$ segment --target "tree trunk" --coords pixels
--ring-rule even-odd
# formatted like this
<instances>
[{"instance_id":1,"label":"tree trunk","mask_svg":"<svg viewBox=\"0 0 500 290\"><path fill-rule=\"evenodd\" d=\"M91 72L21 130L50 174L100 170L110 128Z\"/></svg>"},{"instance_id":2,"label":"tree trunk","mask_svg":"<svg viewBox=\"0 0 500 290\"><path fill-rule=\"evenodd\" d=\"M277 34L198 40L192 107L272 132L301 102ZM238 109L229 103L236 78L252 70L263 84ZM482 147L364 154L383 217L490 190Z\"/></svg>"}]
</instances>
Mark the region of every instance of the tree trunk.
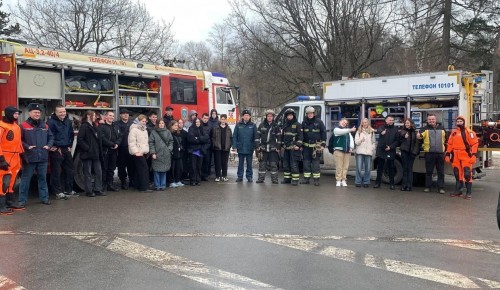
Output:
<instances>
[{"instance_id":1,"label":"tree trunk","mask_svg":"<svg viewBox=\"0 0 500 290\"><path fill-rule=\"evenodd\" d=\"M494 111L500 111L500 102L499 97L497 97L500 91L500 36L500 25L497 30L497 38L495 51L493 57L492 67L493 75L493 103Z\"/></svg>"},{"instance_id":2,"label":"tree trunk","mask_svg":"<svg viewBox=\"0 0 500 290\"><path fill-rule=\"evenodd\" d=\"M443 32L442 57L442 61L444 66L447 67L450 63L450 40L451 20L452 0L444 0L443 21Z\"/></svg>"}]
</instances>

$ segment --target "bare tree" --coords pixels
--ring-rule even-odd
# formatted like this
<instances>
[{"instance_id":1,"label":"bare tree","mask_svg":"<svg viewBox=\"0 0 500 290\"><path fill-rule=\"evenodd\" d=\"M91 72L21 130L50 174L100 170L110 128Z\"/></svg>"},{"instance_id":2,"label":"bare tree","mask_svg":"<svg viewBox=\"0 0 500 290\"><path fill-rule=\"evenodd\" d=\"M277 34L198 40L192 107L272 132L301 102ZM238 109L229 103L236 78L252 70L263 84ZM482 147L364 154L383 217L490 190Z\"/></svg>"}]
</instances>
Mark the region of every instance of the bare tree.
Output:
<instances>
[{"instance_id":1,"label":"bare tree","mask_svg":"<svg viewBox=\"0 0 500 290\"><path fill-rule=\"evenodd\" d=\"M294 69L296 62L309 72L309 79L324 80L339 79L344 75L355 76L376 62L381 60L393 48L391 38L387 31L392 9L392 1L366 0L276 0L272 1L254 0L231 0L234 17L233 22L239 36L252 39L252 43L264 53L264 48L277 54L284 58L293 59ZM291 68L280 67L289 74Z\"/></svg>"},{"instance_id":2,"label":"bare tree","mask_svg":"<svg viewBox=\"0 0 500 290\"><path fill-rule=\"evenodd\" d=\"M413 71L420 72L436 68L436 64L440 63L442 59L441 40L441 32L443 28L442 21L442 7L441 2L444 0L406 0L400 2L400 12L399 19L396 23L403 31L402 36L410 57L406 59L414 59L414 65L409 65ZM445 63L448 64L448 59Z\"/></svg>"},{"instance_id":3,"label":"bare tree","mask_svg":"<svg viewBox=\"0 0 500 290\"><path fill-rule=\"evenodd\" d=\"M123 17L128 20L124 24L118 27L117 33L117 37L119 45L119 56L134 59L140 59L151 62L161 63L165 56L170 54L174 41L171 29L172 23L167 23L163 21L156 21L148 12L144 4L138 3L124 13Z\"/></svg>"},{"instance_id":4,"label":"bare tree","mask_svg":"<svg viewBox=\"0 0 500 290\"><path fill-rule=\"evenodd\" d=\"M182 46L182 52L179 57L186 61L184 66L189 69L198 70L206 70L210 68L212 60L212 57L210 49L204 42L195 42L191 41L186 43Z\"/></svg>"},{"instance_id":5,"label":"bare tree","mask_svg":"<svg viewBox=\"0 0 500 290\"><path fill-rule=\"evenodd\" d=\"M156 22L141 3L135 3L130 0L26 0L23 4L18 2L12 14L19 23L22 30L22 35L28 42L33 44L75 51L90 52L98 54L107 54L124 57L128 57L150 61L161 59L169 46L173 41L171 30L171 23Z\"/></svg>"},{"instance_id":6,"label":"bare tree","mask_svg":"<svg viewBox=\"0 0 500 290\"><path fill-rule=\"evenodd\" d=\"M216 65L219 69L217 70L222 70L227 64L227 52L229 44L231 40L232 35L232 31L231 27L224 22L220 23L213 25L212 29L209 34L208 42L213 46L216 56Z\"/></svg>"}]
</instances>

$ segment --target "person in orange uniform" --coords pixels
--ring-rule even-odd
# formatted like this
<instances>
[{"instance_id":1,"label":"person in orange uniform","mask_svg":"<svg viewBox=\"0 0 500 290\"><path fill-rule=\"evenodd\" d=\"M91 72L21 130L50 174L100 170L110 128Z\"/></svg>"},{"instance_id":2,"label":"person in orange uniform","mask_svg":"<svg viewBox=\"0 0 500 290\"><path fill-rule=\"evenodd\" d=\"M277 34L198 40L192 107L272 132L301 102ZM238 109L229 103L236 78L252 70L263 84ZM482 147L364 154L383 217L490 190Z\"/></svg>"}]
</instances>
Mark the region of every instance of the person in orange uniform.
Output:
<instances>
[{"instance_id":1,"label":"person in orange uniform","mask_svg":"<svg viewBox=\"0 0 500 290\"><path fill-rule=\"evenodd\" d=\"M455 191L450 196L452 197L461 196L463 184L465 181L466 191L465 199L471 199L472 173L472 166L476 161L476 155L478 148L479 142L475 132L466 128L465 127L465 117L459 116L456 120L457 128L452 131L448 140L445 161L447 162L451 162L456 180L456 184Z\"/></svg>"},{"instance_id":2,"label":"person in orange uniform","mask_svg":"<svg viewBox=\"0 0 500 290\"><path fill-rule=\"evenodd\" d=\"M17 124L17 120L21 111L13 106L7 106L4 111L4 116L0 122L0 179L2 183L0 193L0 214L5 215L11 215L13 209L23 209L25 208L18 205L14 196L14 186L17 175L21 168L21 161L20 154L24 151L22 146L21 137L21 131L19 125Z\"/></svg>"}]
</instances>

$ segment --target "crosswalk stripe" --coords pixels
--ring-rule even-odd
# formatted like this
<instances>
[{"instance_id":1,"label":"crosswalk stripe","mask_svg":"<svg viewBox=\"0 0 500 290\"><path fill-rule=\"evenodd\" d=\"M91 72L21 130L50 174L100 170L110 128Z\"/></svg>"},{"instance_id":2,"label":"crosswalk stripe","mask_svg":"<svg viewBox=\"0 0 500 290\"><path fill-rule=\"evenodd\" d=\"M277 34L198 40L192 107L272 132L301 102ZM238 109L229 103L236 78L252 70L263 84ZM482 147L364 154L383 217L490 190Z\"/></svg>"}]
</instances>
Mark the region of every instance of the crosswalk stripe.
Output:
<instances>
[{"instance_id":1,"label":"crosswalk stripe","mask_svg":"<svg viewBox=\"0 0 500 290\"><path fill-rule=\"evenodd\" d=\"M72 237L84 242L104 248L110 251L163 270L195 281L218 289L280 289L273 286L241 275L204 265L203 263L197 262L163 251L149 247L118 237L109 238L102 236L83 236L79 235Z\"/></svg>"},{"instance_id":2,"label":"crosswalk stripe","mask_svg":"<svg viewBox=\"0 0 500 290\"><path fill-rule=\"evenodd\" d=\"M496 254L500 254L500 241L496 240L469 240L447 239L418 238L398 237L363 237L331 236L302 235L282 234L232 233L223 234L221 233L114 233L113 236L130 237L193 237L230 238L263 238L286 239L339 240L369 241L392 242L421 243L432 243L464 248L468 249L488 252ZM52 236L98 236L111 235L111 233L83 232L47 232L25 231L13 232L15 231L0 231L0 235L17 235L22 234Z\"/></svg>"},{"instance_id":3,"label":"crosswalk stripe","mask_svg":"<svg viewBox=\"0 0 500 290\"><path fill-rule=\"evenodd\" d=\"M0 275L0 289L5 290L24 290L27 288L22 287L12 280L6 277L7 276Z\"/></svg>"},{"instance_id":4,"label":"crosswalk stripe","mask_svg":"<svg viewBox=\"0 0 500 290\"><path fill-rule=\"evenodd\" d=\"M357 253L351 250L329 246L325 247L315 242L299 239L284 239L262 238L255 238L258 240L290 248L320 255L344 261L363 265L369 267L385 270L391 272L422 279L462 288L481 288L473 280L480 280L484 286L491 288L500 288L500 282L490 280L481 278L471 277L467 277L461 274L430 267L414 264L396 260L373 256L374 255ZM360 263L356 258L358 255L363 255Z\"/></svg>"}]
</instances>

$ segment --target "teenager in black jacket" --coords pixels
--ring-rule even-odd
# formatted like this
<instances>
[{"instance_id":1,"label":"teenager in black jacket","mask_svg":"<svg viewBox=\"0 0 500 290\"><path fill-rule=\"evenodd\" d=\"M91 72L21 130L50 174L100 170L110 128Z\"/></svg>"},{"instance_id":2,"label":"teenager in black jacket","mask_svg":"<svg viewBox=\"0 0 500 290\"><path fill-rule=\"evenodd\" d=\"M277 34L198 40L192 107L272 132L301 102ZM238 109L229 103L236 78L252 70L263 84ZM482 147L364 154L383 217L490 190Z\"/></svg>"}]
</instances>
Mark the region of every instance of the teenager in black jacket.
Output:
<instances>
[{"instance_id":1,"label":"teenager in black jacket","mask_svg":"<svg viewBox=\"0 0 500 290\"><path fill-rule=\"evenodd\" d=\"M115 115L113 111L108 111L104 118L104 122L99 125L97 129L102 139L102 161L103 183L104 191L108 190L111 191L119 191L119 189L113 185L114 176L114 172L116 168L117 163L118 149L119 145L122 141L122 135L118 127L114 121Z\"/></svg>"},{"instance_id":2,"label":"teenager in black jacket","mask_svg":"<svg viewBox=\"0 0 500 290\"><path fill-rule=\"evenodd\" d=\"M413 177L413 167L414 161L416 157L419 153L419 140L418 140L415 126L413 120L408 118L404 120L404 126L400 133L400 143L401 157L403 169L403 175L402 182L401 191L412 191Z\"/></svg>"},{"instance_id":3,"label":"teenager in black jacket","mask_svg":"<svg viewBox=\"0 0 500 290\"><path fill-rule=\"evenodd\" d=\"M96 127L94 126L96 118L96 113L90 110L85 112L85 114L82 119L82 123L79 129L77 140L77 144L79 152L83 165L83 170L85 182L85 191L87 196L91 197L107 195L103 192L102 181L102 170L100 160L102 152L102 146L100 137ZM92 171L95 173L94 184L92 184Z\"/></svg>"},{"instance_id":4,"label":"teenager in black jacket","mask_svg":"<svg viewBox=\"0 0 500 290\"><path fill-rule=\"evenodd\" d=\"M183 157L185 153L186 148L185 139L183 140L182 132L186 132L179 127L179 122L175 121L171 121L169 126L172 134L173 140L173 146L171 166L170 173L170 181L171 179L170 187L173 188L183 186L185 185L181 182L183 170Z\"/></svg>"},{"instance_id":5,"label":"teenager in black jacket","mask_svg":"<svg viewBox=\"0 0 500 290\"><path fill-rule=\"evenodd\" d=\"M191 157L191 165L190 184L199 186L201 181L201 169L203 160L203 156L209 151L203 147L208 145L209 139L209 135L206 134L201 126L201 120L196 118L193 124L188 131L188 152Z\"/></svg>"}]
</instances>

